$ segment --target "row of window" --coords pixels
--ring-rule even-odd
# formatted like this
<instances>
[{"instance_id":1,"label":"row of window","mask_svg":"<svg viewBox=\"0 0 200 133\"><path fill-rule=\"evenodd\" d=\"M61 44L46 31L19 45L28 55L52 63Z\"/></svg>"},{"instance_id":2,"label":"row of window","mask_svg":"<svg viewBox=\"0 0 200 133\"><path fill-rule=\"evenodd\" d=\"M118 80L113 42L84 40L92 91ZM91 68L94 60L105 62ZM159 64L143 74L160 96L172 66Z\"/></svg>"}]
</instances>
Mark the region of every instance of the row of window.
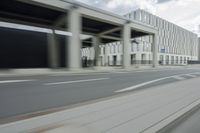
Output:
<instances>
[{"instance_id":1,"label":"row of window","mask_svg":"<svg viewBox=\"0 0 200 133\"><path fill-rule=\"evenodd\" d=\"M178 26L163 19L149 13L145 11L139 9L127 15L128 18L139 21L143 23L145 23L149 24L158 28L158 41L159 47L163 47L161 48L159 48L159 52L163 51L162 52L174 54L182 54L186 55L197 56L198 52L197 50L198 44L197 39L197 35ZM139 39L145 40L149 40L142 37Z\"/></svg>"},{"instance_id":2,"label":"row of window","mask_svg":"<svg viewBox=\"0 0 200 133\"><path fill-rule=\"evenodd\" d=\"M173 56L165 55L165 59L164 60L164 55L160 55L160 59L159 60L160 64L165 64L163 63L168 64L184 64L182 63L186 64L188 60L189 61L190 60L189 57L182 57L181 55L180 59L178 56Z\"/></svg>"}]
</instances>

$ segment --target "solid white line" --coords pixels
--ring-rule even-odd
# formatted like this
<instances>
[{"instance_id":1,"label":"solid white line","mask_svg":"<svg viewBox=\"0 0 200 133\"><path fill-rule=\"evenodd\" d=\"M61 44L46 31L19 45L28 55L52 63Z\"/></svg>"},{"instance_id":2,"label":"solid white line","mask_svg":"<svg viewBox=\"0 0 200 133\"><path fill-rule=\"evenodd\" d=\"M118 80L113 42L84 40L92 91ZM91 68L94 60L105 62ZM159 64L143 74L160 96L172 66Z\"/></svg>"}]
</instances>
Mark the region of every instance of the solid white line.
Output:
<instances>
[{"instance_id":1,"label":"solid white line","mask_svg":"<svg viewBox=\"0 0 200 133\"><path fill-rule=\"evenodd\" d=\"M163 80L170 78L171 77L163 77L165 78L161 78L154 80L153 80L146 82L133 86L123 89L115 91L116 93L128 91L133 90L140 87L153 83Z\"/></svg>"},{"instance_id":2,"label":"solid white line","mask_svg":"<svg viewBox=\"0 0 200 133\"><path fill-rule=\"evenodd\" d=\"M122 72L124 71L121 71L117 72L109 72L111 73L115 73L113 74L118 73L131 73L129 72L124 72L126 71Z\"/></svg>"},{"instance_id":3,"label":"solid white line","mask_svg":"<svg viewBox=\"0 0 200 133\"><path fill-rule=\"evenodd\" d=\"M74 73L68 74L62 73L58 74L48 75L49 76L53 76L51 77L58 76L80 76L85 75L83 76L87 75L85 76L90 75L101 75L106 74L104 75L109 74L111 73L106 72L108 73L105 72L103 73L88 73L90 74L86 73Z\"/></svg>"},{"instance_id":4,"label":"solid white line","mask_svg":"<svg viewBox=\"0 0 200 133\"><path fill-rule=\"evenodd\" d=\"M183 81L183 77L181 77L179 76L187 75L185 74L181 74L179 75L175 75L161 78L153 80L146 82L136 85L126 88L115 91L117 93L128 91L130 91L136 89L140 87L154 83L160 81L171 78L175 78L179 77L179 79L180 81L180 77ZM187 73L190 74L196 74L194 73Z\"/></svg>"},{"instance_id":5,"label":"solid white line","mask_svg":"<svg viewBox=\"0 0 200 133\"><path fill-rule=\"evenodd\" d=\"M0 84L11 83L26 82L32 81L34 80L2 80L4 81L0 81Z\"/></svg>"},{"instance_id":6,"label":"solid white line","mask_svg":"<svg viewBox=\"0 0 200 133\"><path fill-rule=\"evenodd\" d=\"M178 80L185 80L186 78L179 76L174 76L172 77Z\"/></svg>"},{"instance_id":7,"label":"solid white line","mask_svg":"<svg viewBox=\"0 0 200 133\"><path fill-rule=\"evenodd\" d=\"M70 81L60 82L48 83L43 84L45 85L57 85L64 84L77 83L83 82L96 81L109 79L111 78L99 78L97 79L90 79L82 80Z\"/></svg>"},{"instance_id":8,"label":"solid white line","mask_svg":"<svg viewBox=\"0 0 200 133\"><path fill-rule=\"evenodd\" d=\"M185 74L185 75L193 78L198 77L195 75L189 74Z\"/></svg>"}]
</instances>

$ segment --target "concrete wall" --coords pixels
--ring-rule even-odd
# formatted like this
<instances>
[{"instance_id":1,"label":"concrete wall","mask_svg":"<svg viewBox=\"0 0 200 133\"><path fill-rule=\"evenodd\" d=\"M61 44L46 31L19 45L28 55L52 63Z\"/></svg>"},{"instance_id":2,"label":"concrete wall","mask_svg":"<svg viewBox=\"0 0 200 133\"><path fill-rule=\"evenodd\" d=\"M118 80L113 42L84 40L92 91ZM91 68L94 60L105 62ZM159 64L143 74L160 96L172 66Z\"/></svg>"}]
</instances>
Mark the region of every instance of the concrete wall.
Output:
<instances>
[{"instance_id":1,"label":"concrete wall","mask_svg":"<svg viewBox=\"0 0 200 133\"><path fill-rule=\"evenodd\" d=\"M5 28L0 28L0 68L31 68L35 67L40 68L46 67L48 66L47 59L47 42L46 35L45 33L20 30Z\"/></svg>"},{"instance_id":2,"label":"concrete wall","mask_svg":"<svg viewBox=\"0 0 200 133\"><path fill-rule=\"evenodd\" d=\"M32 31L20 30L8 28L0 28L0 68L45 68L49 67L48 59L47 34L48 33L36 32ZM66 37L62 35L58 35L59 55L59 66L61 67L65 67L66 65Z\"/></svg>"}]
</instances>

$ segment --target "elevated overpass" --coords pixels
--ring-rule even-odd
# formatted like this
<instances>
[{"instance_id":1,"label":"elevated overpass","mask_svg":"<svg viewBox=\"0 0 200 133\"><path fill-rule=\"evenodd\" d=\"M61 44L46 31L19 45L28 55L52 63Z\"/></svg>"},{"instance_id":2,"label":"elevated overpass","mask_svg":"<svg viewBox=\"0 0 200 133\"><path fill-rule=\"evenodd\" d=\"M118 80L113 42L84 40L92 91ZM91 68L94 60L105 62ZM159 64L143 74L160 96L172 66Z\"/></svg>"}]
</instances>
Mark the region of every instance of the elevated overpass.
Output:
<instances>
[{"instance_id":1,"label":"elevated overpass","mask_svg":"<svg viewBox=\"0 0 200 133\"><path fill-rule=\"evenodd\" d=\"M152 45L153 61L153 67L157 66L158 62L157 55L157 31L154 27L144 24L130 20L118 15L102 10L91 7L82 3L71 1L73 0L12 0L8 1L6 0L2 0L0 6L0 21L31 26L48 29L46 32L48 41L47 42L47 51L48 55L47 57L48 67L52 68L56 68L60 67L61 56L65 56L64 61L64 66L70 69L81 69L81 56L80 51L82 47L89 47L93 46L95 49L95 57L96 65L100 64L99 63L99 44L105 44L111 42L118 41L122 41L123 45L123 67L130 67L130 63L129 46L132 38L140 36L148 35L152 35L154 40ZM65 47L59 47L57 39L58 39L58 32L65 32L64 38L66 38ZM89 38L81 39L81 34L90 36ZM62 49L64 54L60 54Z\"/></svg>"}]
</instances>

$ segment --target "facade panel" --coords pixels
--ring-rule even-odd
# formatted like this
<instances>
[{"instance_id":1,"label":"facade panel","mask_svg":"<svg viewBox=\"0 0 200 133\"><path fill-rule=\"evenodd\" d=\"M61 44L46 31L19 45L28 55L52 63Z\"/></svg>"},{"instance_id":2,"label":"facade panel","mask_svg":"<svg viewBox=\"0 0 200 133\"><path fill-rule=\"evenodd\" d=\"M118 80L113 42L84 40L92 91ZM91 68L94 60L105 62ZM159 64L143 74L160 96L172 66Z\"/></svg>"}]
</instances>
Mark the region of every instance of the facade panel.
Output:
<instances>
[{"instance_id":1,"label":"facade panel","mask_svg":"<svg viewBox=\"0 0 200 133\"><path fill-rule=\"evenodd\" d=\"M194 61L198 60L198 38L196 34L192 32L178 26L159 17L140 9L137 10L132 12L126 15L125 16L125 17L135 21L138 21L156 27L158 31L158 56L159 62L163 65L167 64L168 65L184 65L188 63L186 62L190 60ZM151 35L145 35L147 36L131 38L134 40L130 46L130 52L131 62L134 63L139 59L144 60L148 60L150 64L151 63L152 55L152 46L153 40ZM99 56L110 56L109 61L113 63L112 56L122 57L122 46L120 42L115 42L116 47L121 49L117 50L113 50L112 45L108 44L103 44L111 50L109 51L108 51L107 55L103 54ZM141 55L141 58L138 57L138 55ZM120 51L118 52L113 52L115 51Z\"/></svg>"}]
</instances>

